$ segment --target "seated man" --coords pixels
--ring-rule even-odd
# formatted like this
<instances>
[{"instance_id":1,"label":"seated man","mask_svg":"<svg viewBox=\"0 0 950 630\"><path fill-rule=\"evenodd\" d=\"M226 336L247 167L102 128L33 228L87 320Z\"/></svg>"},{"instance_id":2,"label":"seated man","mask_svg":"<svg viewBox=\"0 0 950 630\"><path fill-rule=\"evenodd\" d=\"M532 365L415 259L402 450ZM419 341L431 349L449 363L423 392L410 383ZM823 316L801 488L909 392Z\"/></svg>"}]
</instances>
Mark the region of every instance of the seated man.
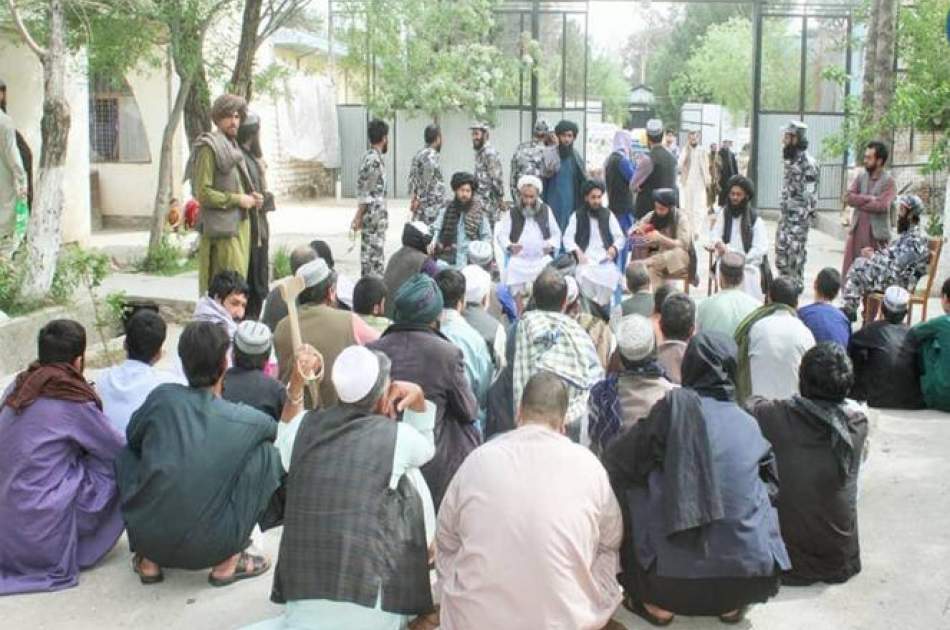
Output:
<instances>
[{"instance_id":1,"label":"seated man","mask_svg":"<svg viewBox=\"0 0 950 630\"><path fill-rule=\"evenodd\" d=\"M921 276L927 273L930 254L928 236L919 224L924 208L922 201L915 195L904 195L898 198L898 237L884 248L876 251L869 247L862 250L861 257L855 260L847 274L842 294L843 310L851 322L855 321L862 298L873 292L881 292L889 286L900 286L912 292Z\"/></svg>"},{"instance_id":2,"label":"seated man","mask_svg":"<svg viewBox=\"0 0 950 630\"><path fill-rule=\"evenodd\" d=\"M267 296L262 314L260 319L273 333L281 320L288 315L287 306L280 293L280 287L273 287ZM290 254L290 265L291 275L295 275L298 269L305 264L317 258L319 256L311 244L297 246Z\"/></svg>"},{"instance_id":3,"label":"seated man","mask_svg":"<svg viewBox=\"0 0 950 630\"><path fill-rule=\"evenodd\" d=\"M606 321L600 317L584 310L578 284L574 277L568 275L565 279L568 286L567 304L565 308L565 313L579 323L591 338L595 346L602 368L606 371L611 357L616 347L616 342L614 334Z\"/></svg>"},{"instance_id":4,"label":"seated man","mask_svg":"<svg viewBox=\"0 0 950 630\"><path fill-rule=\"evenodd\" d=\"M283 529L271 596L273 602L287 604L283 617L250 626L247 630L300 630L326 628L402 628L412 616L432 611L427 551L435 537L435 514L432 498L418 468L433 458L436 405L425 400L420 386L391 379L391 363L384 354L353 345L336 357L331 376L339 404L306 414L294 439L282 515Z\"/></svg>"},{"instance_id":5,"label":"seated man","mask_svg":"<svg viewBox=\"0 0 950 630\"><path fill-rule=\"evenodd\" d=\"M387 290L385 316L391 319L394 308L394 296L404 282L414 275L421 272L434 278L439 269L435 260L428 255L429 246L432 240L432 236L426 223L422 221L415 221L404 225L402 235L402 247L393 254L387 263L383 277Z\"/></svg>"},{"instance_id":6,"label":"seated man","mask_svg":"<svg viewBox=\"0 0 950 630\"><path fill-rule=\"evenodd\" d=\"M628 264L625 271L626 286L631 295L613 308L610 320L612 329L616 330L621 318L634 314L649 318L654 310L654 297L647 268L643 262L633 261Z\"/></svg>"},{"instance_id":7,"label":"seated man","mask_svg":"<svg viewBox=\"0 0 950 630\"><path fill-rule=\"evenodd\" d=\"M116 366L103 371L98 375L95 387L102 401L103 411L113 426L124 435L132 413L138 409L152 390L162 383L183 383L183 379L175 374L153 367L162 358L162 349L166 336L166 324L158 313L148 309L141 309L130 318L126 327L125 345L127 360Z\"/></svg>"},{"instance_id":8,"label":"seated man","mask_svg":"<svg viewBox=\"0 0 950 630\"><path fill-rule=\"evenodd\" d=\"M734 397L737 345L723 334L701 332L691 339L683 361L683 386L667 393L652 409L648 416L614 440L603 459L625 520L620 580L626 592L625 607L655 625L668 625L676 614L695 616L717 615L725 623L739 623L750 604L767 601L778 592L780 572L791 567L782 539L777 515L770 502L770 489L777 485L773 452L754 419L739 407Z\"/></svg>"},{"instance_id":9,"label":"seated man","mask_svg":"<svg viewBox=\"0 0 950 630\"><path fill-rule=\"evenodd\" d=\"M686 294L678 292L671 295L664 300L661 310L661 315L659 324L664 340L657 348L657 361L671 382L678 384L681 382L681 365L688 342L695 332L696 309L694 301Z\"/></svg>"},{"instance_id":10,"label":"seated man","mask_svg":"<svg viewBox=\"0 0 950 630\"><path fill-rule=\"evenodd\" d=\"M721 264L722 256L728 251L735 252L743 256L744 269L743 280L739 287L760 304L764 298L762 286L761 267L769 248L767 229L764 221L759 219L757 212L751 205L754 194L754 186L749 178L736 174L727 183L727 204L718 215L709 236L709 240Z\"/></svg>"},{"instance_id":11,"label":"seated man","mask_svg":"<svg viewBox=\"0 0 950 630\"><path fill-rule=\"evenodd\" d=\"M861 571L858 533L857 490L859 469L868 433L868 421L858 406L845 400L853 380L851 365L844 348L831 342L821 342L803 356L800 374L800 395L788 400L769 401L758 396L747 400L747 409L757 420L764 436L774 448L781 488L776 505L783 537L792 566L782 577L783 585L807 585L815 582L842 583Z\"/></svg>"},{"instance_id":12,"label":"seated man","mask_svg":"<svg viewBox=\"0 0 950 630\"><path fill-rule=\"evenodd\" d=\"M597 307L592 311L604 318L609 317L609 304L620 280L620 271L616 262L626 239L617 219L611 211L601 204L605 187L603 183L595 180L586 180L581 188L585 204L572 214L564 231L564 249L575 256L577 263L575 274L582 297Z\"/></svg>"},{"instance_id":13,"label":"seated man","mask_svg":"<svg viewBox=\"0 0 950 630\"><path fill-rule=\"evenodd\" d=\"M720 288L719 292L702 300L697 308L697 329L710 332L715 331L732 337L741 322L751 313L763 305L742 288L745 275L748 269L742 254L730 250L724 252L719 259L718 272Z\"/></svg>"},{"instance_id":14,"label":"seated man","mask_svg":"<svg viewBox=\"0 0 950 630\"><path fill-rule=\"evenodd\" d=\"M320 353L327 364L331 365L343 349L354 344L364 345L379 338L379 334L354 313L335 308L337 275L322 258L317 258L298 269L296 276L303 277L306 288L297 298L299 306L298 314L302 341L312 346ZM294 353L289 319L285 317L277 326L273 340L278 362L280 380L287 384L294 365ZM323 380L319 388L319 406L331 406L336 404L336 393L329 381ZM315 408L317 401L309 401L308 408Z\"/></svg>"},{"instance_id":15,"label":"seated man","mask_svg":"<svg viewBox=\"0 0 950 630\"><path fill-rule=\"evenodd\" d=\"M502 281L514 296L524 301L524 296L528 294L535 279L560 251L562 242L562 234L552 209L540 198L542 187L541 180L534 176L526 175L518 180L519 200L508 213L502 216L496 228L495 236L498 247L509 256Z\"/></svg>"},{"instance_id":16,"label":"seated man","mask_svg":"<svg viewBox=\"0 0 950 630\"><path fill-rule=\"evenodd\" d=\"M476 264L471 264L462 269L462 273L465 279L465 307L462 313L465 320L478 332L485 342L494 366L494 371L496 375L506 366L505 350L507 339L506 330L502 323L489 314L487 309L491 299L492 285L491 274Z\"/></svg>"},{"instance_id":17,"label":"seated man","mask_svg":"<svg viewBox=\"0 0 950 630\"><path fill-rule=\"evenodd\" d=\"M381 334L392 324L391 320L385 316L387 288L383 280L376 276L364 276L355 284L353 296L353 312L361 317L366 324Z\"/></svg>"},{"instance_id":18,"label":"seated man","mask_svg":"<svg viewBox=\"0 0 950 630\"><path fill-rule=\"evenodd\" d=\"M908 339L910 328L905 322L910 294L905 289L895 286L887 288L881 308L884 319L867 323L852 336L848 351L853 364L854 386L849 397L859 401L866 401L870 407L902 409L921 409L925 407L918 376L917 355L914 346Z\"/></svg>"},{"instance_id":19,"label":"seated man","mask_svg":"<svg viewBox=\"0 0 950 630\"><path fill-rule=\"evenodd\" d=\"M614 356L616 370L592 388L589 403L590 416L591 446L594 453L603 454L610 443L620 432L634 425L641 419L647 416L652 406L676 385L668 379L657 360L656 343L651 322L644 317L635 314L623 317L617 332L618 349Z\"/></svg>"},{"instance_id":20,"label":"seated man","mask_svg":"<svg viewBox=\"0 0 950 630\"><path fill-rule=\"evenodd\" d=\"M404 283L396 294L394 302L394 323L379 340L370 345L369 349L381 351L392 361L392 379L417 383L436 406L435 435L436 454L431 461L421 469L437 507L441 502L445 490L462 461L482 442L476 423L479 409L473 390L466 376L463 352L439 332L439 322L443 309L442 293L435 281L425 274L417 274Z\"/></svg>"},{"instance_id":21,"label":"seated man","mask_svg":"<svg viewBox=\"0 0 950 630\"><path fill-rule=\"evenodd\" d=\"M618 627L609 621L622 596L615 578L618 568L618 550L622 535L622 518L603 467L590 452L563 437L569 395L560 378L548 372L538 372L525 385L517 417L519 427L482 446L466 460L451 483L439 514L435 557L441 603L438 619L428 619L444 630L476 628L565 628L587 630Z\"/></svg>"},{"instance_id":22,"label":"seated man","mask_svg":"<svg viewBox=\"0 0 950 630\"><path fill-rule=\"evenodd\" d=\"M119 507L113 460L124 445L124 438L103 413L100 400L83 375L86 338L84 327L72 320L53 320L44 326L37 337L38 360L18 375L5 394L0 409L0 537L0 595L65 589L78 585L80 570L92 567L112 549L124 529Z\"/></svg>"},{"instance_id":23,"label":"seated man","mask_svg":"<svg viewBox=\"0 0 950 630\"><path fill-rule=\"evenodd\" d=\"M927 408L950 412L950 354L947 350L950 346L950 277L942 284L941 299L944 315L916 325L911 329L908 339L916 348L919 356L920 386Z\"/></svg>"},{"instance_id":24,"label":"seated man","mask_svg":"<svg viewBox=\"0 0 950 630\"><path fill-rule=\"evenodd\" d=\"M162 567L194 570L212 567L207 579L212 586L224 586L265 573L270 566L266 558L246 552L252 531L264 515L285 474L274 442L278 427L269 416L253 408L220 399L230 343L223 328L208 322L190 322L181 335L178 350L189 385L168 384L157 387L133 416L127 430L128 442L115 461L122 511L133 556L133 568L144 585L163 581Z\"/></svg>"},{"instance_id":25,"label":"seated man","mask_svg":"<svg viewBox=\"0 0 950 630\"><path fill-rule=\"evenodd\" d=\"M486 400L488 389L491 384L494 369L488 349L481 336L465 319L462 314L465 304L466 280L462 273L454 269L444 269L435 278L441 292L443 300L443 308L439 322L439 331L462 352L466 376L478 403L478 422L483 434L486 414Z\"/></svg>"},{"instance_id":26,"label":"seated man","mask_svg":"<svg viewBox=\"0 0 950 630\"><path fill-rule=\"evenodd\" d=\"M229 339L233 339L238 323L243 320L249 293L248 285L241 274L232 270L224 270L212 277L207 295L201 297L196 304L192 320L197 321L211 322L223 326L228 334Z\"/></svg>"},{"instance_id":27,"label":"seated man","mask_svg":"<svg viewBox=\"0 0 950 630\"><path fill-rule=\"evenodd\" d=\"M654 288L654 306L653 311L650 317L654 327L654 331L658 344L664 340L660 324L662 310L662 306L668 296L679 292L673 284L669 283L664 283Z\"/></svg>"},{"instance_id":28,"label":"seated man","mask_svg":"<svg viewBox=\"0 0 950 630\"><path fill-rule=\"evenodd\" d=\"M674 189L662 188L653 191L654 210L646 214L634 227L630 234L646 242L646 246L642 248L635 247L634 254L638 254L637 250L645 250L646 255L645 262L650 273L652 287L658 287L668 279L678 279L689 273L694 262L693 240L688 217L676 208L677 194Z\"/></svg>"},{"instance_id":29,"label":"seated man","mask_svg":"<svg viewBox=\"0 0 950 630\"><path fill-rule=\"evenodd\" d=\"M453 175L450 183L455 196L440 212L432 226L431 232L434 236L430 249L440 262L455 268L460 268L466 265L468 261L467 254L468 244L477 241L491 242L492 235L488 213L481 207L481 203L475 192L477 185L474 175L466 172L458 172Z\"/></svg>"},{"instance_id":30,"label":"seated man","mask_svg":"<svg viewBox=\"0 0 950 630\"><path fill-rule=\"evenodd\" d=\"M287 398L286 389L284 385L264 372L264 368L271 355L272 337L270 330L262 322L246 321L240 324L234 338L232 351L233 365L225 372L222 395L222 399L236 403L243 403L266 414L276 422L281 419Z\"/></svg>"},{"instance_id":31,"label":"seated man","mask_svg":"<svg viewBox=\"0 0 950 630\"><path fill-rule=\"evenodd\" d=\"M567 282L556 269L547 268L534 281L532 292L536 309L526 312L515 327L515 349L513 367L513 401L521 400L523 390L530 377L541 371L549 371L560 377L568 387L569 401L567 416L567 436L585 445L589 442L588 433L587 412L590 389L603 378L604 372L591 337L574 319L564 313L567 300Z\"/></svg>"},{"instance_id":32,"label":"seated man","mask_svg":"<svg viewBox=\"0 0 950 630\"><path fill-rule=\"evenodd\" d=\"M799 317L814 335L816 343L827 341L837 343L847 350L851 336L851 324L843 312L832 304L837 296L842 282L840 274L835 268L828 267L821 270L817 276L814 284L815 302L798 310Z\"/></svg>"},{"instance_id":33,"label":"seated man","mask_svg":"<svg viewBox=\"0 0 950 630\"><path fill-rule=\"evenodd\" d=\"M774 280L770 287L769 302L749 315L736 330L735 339L738 345L737 399L741 404L751 395L780 400L787 399L798 393L799 369L801 358L815 343L812 333L797 317L799 288L794 278L781 276Z\"/></svg>"}]
</instances>

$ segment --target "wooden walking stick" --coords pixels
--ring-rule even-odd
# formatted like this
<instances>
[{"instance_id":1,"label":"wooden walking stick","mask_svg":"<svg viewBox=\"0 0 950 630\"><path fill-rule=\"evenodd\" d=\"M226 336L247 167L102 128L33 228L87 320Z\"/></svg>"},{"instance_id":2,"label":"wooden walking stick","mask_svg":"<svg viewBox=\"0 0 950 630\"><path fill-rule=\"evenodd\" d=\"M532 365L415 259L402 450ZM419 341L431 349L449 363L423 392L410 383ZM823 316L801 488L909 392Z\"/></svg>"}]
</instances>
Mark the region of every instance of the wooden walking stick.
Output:
<instances>
[{"instance_id":1,"label":"wooden walking stick","mask_svg":"<svg viewBox=\"0 0 950 630\"><path fill-rule=\"evenodd\" d=\"M297 298L306 288L304 278L293 275L279 281L279 291L287 306L291 332L292 350L292 359L296 367L296 352L303 344L297 308ZM319 404L319 390L317 386L318 374L305 374L306 387L310 395L312 408L317 408ZM323 357L320 355L321 375L324 370Z\"/></svg>"}]
</instances>

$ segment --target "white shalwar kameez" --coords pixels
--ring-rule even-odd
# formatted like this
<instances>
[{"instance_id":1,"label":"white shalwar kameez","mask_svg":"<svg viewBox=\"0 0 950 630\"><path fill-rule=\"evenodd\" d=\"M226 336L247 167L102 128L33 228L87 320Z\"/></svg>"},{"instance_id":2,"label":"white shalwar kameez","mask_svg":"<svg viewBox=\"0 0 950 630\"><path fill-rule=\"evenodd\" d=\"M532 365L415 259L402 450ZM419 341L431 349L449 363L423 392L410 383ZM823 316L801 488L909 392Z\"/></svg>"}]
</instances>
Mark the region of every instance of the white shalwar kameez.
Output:
<instances>
[{"instance_id":1,"label":"white shalwar kameez","mask_svg":"<svg viewBox=\"0 0 950 630\"><path fill-rule=\"evenodd\" d=\"M610 233L614 239L613 243L604 244L601 236L597 219L590 218L590 238L585 252L588 262L577 266L575 275L581 294L601 306L608 306L622 277L616 258L607 259L607 249L612 245L619 254L626 237L614 214L610 211L609 216ZM565 230L563 240L565 249L569 252L579 249L575 241L577 228L575 212L571 217Z\"/></svg>"},{"instance_id":2,"label":"white shalwar kameez","mask_svg":"<svg viewBox=\"0 0 950 630\"><path fill-rule=\"evenodd\" d=\"M553 212L547 207L550 236L545 241L540 227L535 218L526 216L524 228L518 242L522 247L521 251L513 256L509 254L502 278L502 283L508 286L513 295L527 293L536 278L546 266L552 262L552 256L544 252L547 248L556 253L560 250L562 235ZM510 239L511 229L511 213L507 212L496 225L495 240L500 250L507 253L509 247L512 243Z\"/></svg>"},{"instance_id":3,"label":"white shalwar kameez","mask_svg":"<svg viewBox=\"0 0 950 630\"><path fill-rule=\"evenodd\" d=\"M763 219L759 216L753 226L751 247L747 253L744 249L741 232L741 217L734 217L732 223L732 228L729 243L725 245L729 250L745 255L745 266L742 290L756 300L763 301L764 297L761 287L761 275L760 266L769 249L769 241L767 229ZM715 223L709 234L709 243L714 244L720 241L724 241L723 235L724 229L724 214L727 210L723 209L717 213Z\"/></svg>"}]
</instances>

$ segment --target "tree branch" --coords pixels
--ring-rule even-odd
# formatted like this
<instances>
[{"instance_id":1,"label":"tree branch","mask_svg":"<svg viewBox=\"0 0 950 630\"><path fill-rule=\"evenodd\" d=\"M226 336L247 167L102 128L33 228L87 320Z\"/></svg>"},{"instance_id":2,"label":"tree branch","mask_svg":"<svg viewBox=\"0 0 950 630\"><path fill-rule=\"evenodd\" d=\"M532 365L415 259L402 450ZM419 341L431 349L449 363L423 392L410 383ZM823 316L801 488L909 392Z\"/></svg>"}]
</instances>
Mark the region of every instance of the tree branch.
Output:
<instances>
[{"instance_id":1,"label":"tree branch","mask_svg":"<svg viewBox=\"0 0 950 630\"><path fill-rule=\"evenodd\" d=\"M277 30L285 25L289 19L308 5L311 0L271 0L264 12L262 16L261 26L258 36L258 43L270 37Z\"/></svg>"},{"instance_id":2,"label":"tree branch","mask_svg":"<svg viewBox=\"0 0 950 630\"><path fill-rule=\"evenodd\" d=\"M29 32L19 13L18 9L14 0L7 0L7 4L16 28L25 43L37 56L41 62L46 58L47 51L35 41Z\"/></svg>"}]
</instances>

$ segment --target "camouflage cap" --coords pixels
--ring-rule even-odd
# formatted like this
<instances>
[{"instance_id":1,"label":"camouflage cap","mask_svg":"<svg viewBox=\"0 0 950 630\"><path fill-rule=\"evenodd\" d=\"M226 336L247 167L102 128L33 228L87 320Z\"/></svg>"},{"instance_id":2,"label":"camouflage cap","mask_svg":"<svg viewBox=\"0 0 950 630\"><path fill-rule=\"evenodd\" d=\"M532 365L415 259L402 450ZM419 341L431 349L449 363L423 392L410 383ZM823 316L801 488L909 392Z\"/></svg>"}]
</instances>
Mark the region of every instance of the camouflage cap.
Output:
<instances>
[{"instance_id":1,"label":"camouflage cap","mask_svg":"<svg viewBox=\"0 0 950 630\"><path fill-rule=\"evenodd\" d=\"M805 138L808 127L805 123L795 120L791 120L787 126L783 130L783 134L794 134L801 140Z\"/></svg>"},{"instance_id":2,"label":"camouflage cap","mask_svg":"<svg viewBox=\"0 0 950 630\"><path fill-rule=\"evenodd\" d=\"M487 123L478 121L473 121L468 128L471 130L481 130L486 132L489 131L489 127Z\"/></svg>"},{"instance_id":3,"label":"camouflage cap","mask_svg":"<svg viewBox=\"0 0 950 630\"><path fill-rule=\"evenodd\" d=\"M533 132L535 135L546 134L550 132L550 127L547 121L543 119L538 119L535 123L533 128Z\"/></svg>"}]
</instances>

